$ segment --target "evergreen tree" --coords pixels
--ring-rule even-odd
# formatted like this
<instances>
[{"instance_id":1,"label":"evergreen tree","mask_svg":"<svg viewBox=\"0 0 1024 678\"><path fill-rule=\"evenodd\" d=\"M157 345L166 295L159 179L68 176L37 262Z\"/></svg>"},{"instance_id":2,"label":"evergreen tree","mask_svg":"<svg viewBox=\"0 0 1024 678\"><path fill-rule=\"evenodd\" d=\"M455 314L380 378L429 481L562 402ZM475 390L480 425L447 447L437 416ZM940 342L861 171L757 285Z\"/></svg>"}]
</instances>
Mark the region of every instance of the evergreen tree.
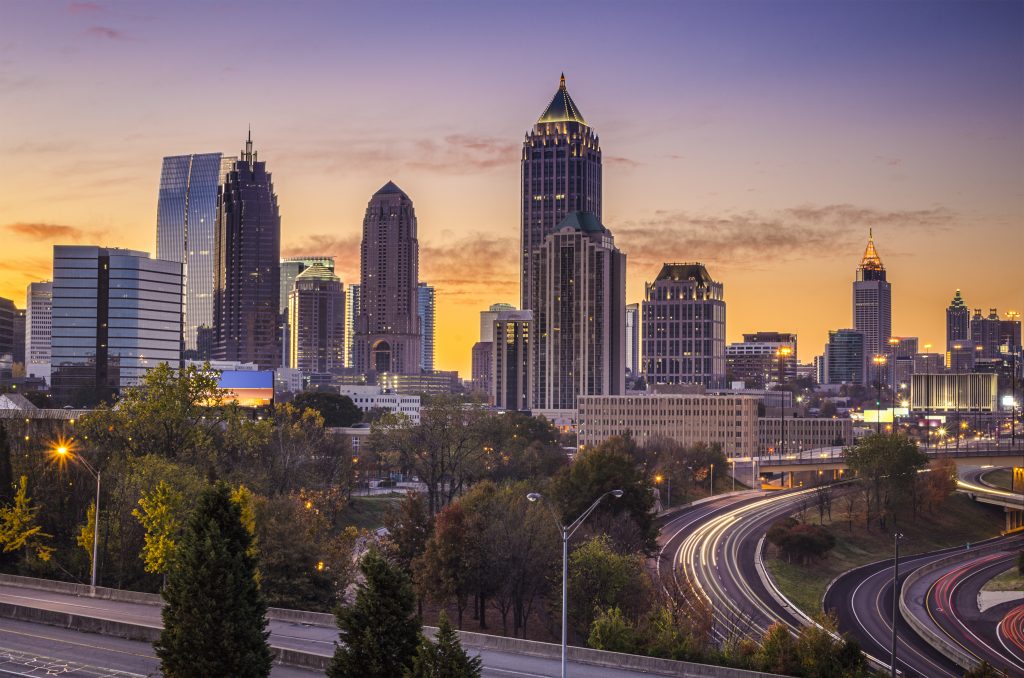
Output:
<instances>
[{"instance_id":1,"label":"evergreen tree","mask_svg":"<svg viewBox=\"0 0 1024 678\"><path fill-rule=\"evenodd\" d=\"M221 481L203 490L183 534L162 593L166 603L162 613L165 628L155 646L163 674L168 678L191 678L195 676L229 676L264 677L269 675L273 659L267 640L266 604L255 577L257 561L251 551L252 535L243 524L239 505L232 500L229 488Z\"/></svg>"},{"instance_id":2,"label":"evergreen tree","mask_svg":"<svg viewBox=\"0 0 1024 678\"><path fill-rule=\"evenodd\" d=\"M405 573L389 563L379 551L372 549L363 557L360 567L365 580L358 587L354 604L335 611L341 638L326 674L330 678L395 678L411 668L421 636L420 623L414 612L415 603L411 582Z\"/></svg>"},{"instance_id":3,"label":"evergreen tree","mask_svg":"<svg viewBox=\"0 0 1024 678\"><path fill-rule=\"evenodd\" d=\"M439 627L435 643L426 638L421 641L411 669L406 671L405 678L480 678L482 669L482 661L479 656L471 657L463 650L459 639L446 614L442 611L439 620Z\"/></svg>"}]
</instances>

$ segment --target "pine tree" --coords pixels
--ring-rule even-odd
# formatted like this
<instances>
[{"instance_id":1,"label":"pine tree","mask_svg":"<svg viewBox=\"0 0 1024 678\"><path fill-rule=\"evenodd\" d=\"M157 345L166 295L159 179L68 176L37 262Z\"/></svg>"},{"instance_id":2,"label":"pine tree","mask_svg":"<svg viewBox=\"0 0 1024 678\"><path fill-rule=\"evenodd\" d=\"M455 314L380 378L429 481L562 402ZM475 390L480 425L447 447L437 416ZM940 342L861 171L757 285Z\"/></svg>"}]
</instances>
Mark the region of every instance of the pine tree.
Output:
<instances>
[{"instance_id":1,"label":"pine tree","mask_svg":"<svg viewBox=\"0 0 1024 678\"><path fill-rule=\"evenodd\" d=\"M439 620L438 634L435 643L426 638L421 641L411 669L405 673L405 678L480 678L482 662L480 657L470 657L461 646L459 639L446 614L442 611Z\"/></svg>"},{"instance_id":2,"label":"pine tree","mask_svg":"<svg viewBox=\"0 0 1024 678\"><path fill-rule=\"evenodd\" d=\"M251 552L252 536L243 524L239 505L231 499L229 488L221 481L203 490L184 532L162 593L166 603L163 612L164 629L155 646L163 674L168 678L191 678L197 676L228 676L265 677L269 675L273 659L267 640L266 604L255 578L256 560Z\"/></svg>"},{"instance_id":3,"label":"pine tree","mask_svg":"<svg viewBox=\"0 0 1024 678\"><path fill-rule=\"evenodd\" d=\"M420 623L414 612L415 602L411 582L404 572L388 562L378 550L372 549L363 557L360 567L365 580L358 587L355 601L352 605L338 608L336 615L341 638L327 672L328 678L396 678L410 668L420 640Z\"/></svg>"}]
</instances>

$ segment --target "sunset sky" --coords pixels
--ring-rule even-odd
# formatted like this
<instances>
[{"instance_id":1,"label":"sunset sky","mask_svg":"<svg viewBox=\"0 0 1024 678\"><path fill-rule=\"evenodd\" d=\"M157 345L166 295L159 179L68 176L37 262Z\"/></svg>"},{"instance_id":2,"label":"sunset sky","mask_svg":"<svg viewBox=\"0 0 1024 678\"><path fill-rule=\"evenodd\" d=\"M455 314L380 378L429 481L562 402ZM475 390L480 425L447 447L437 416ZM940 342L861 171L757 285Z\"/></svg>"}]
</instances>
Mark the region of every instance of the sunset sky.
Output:
<instances>
[{"instance_id":1,"label":"sunset sky","mask_svg":"<svg viewBox=\"0 0 1024 678\"><path fill-rule=\"evenodd\" d=\"M480 311L496 301L518 302L519 154L524 134L549 103L564 70L570 94L601 139L604 156L604 221L627 256L629 302L636 302L664 261L701 261L726 288L728 339L757 330L797 331L803 363L820 353L828 330L851 326L851 283L871 226L893 288L893 331L944 348L944 309L958 286L970 307L1024 310L1024 2L405 2L0 2L0 293L23 307L26 283L50 277L52 244L86 243L154 250L157 191L162 156L216 151L238 153L250 123L256 147L272 172L282 212L282 254L335 254L343 282L357 282L361 221L368 197L390 178L411 195L418 215L421 279L437 287L437 368L468 372Z\"/></svg>"}]
</instances>

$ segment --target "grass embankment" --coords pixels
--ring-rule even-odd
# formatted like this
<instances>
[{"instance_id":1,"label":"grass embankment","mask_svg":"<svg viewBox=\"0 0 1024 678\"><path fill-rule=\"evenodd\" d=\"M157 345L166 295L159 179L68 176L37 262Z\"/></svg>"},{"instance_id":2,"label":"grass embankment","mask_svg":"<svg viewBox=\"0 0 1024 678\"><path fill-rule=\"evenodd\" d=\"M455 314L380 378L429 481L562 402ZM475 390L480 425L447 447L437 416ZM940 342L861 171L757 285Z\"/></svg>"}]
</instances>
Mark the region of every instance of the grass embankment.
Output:
<instances>
[{"instance_id":1,"label":"grass embankment","mask_svg":"<svg viewBox=\"0 0 1024 678\"><path fill-rule=\"evenodd\" d=\"M848 527L847 513L837 509L842 502L840 498L833 503L833 519L830 523L826 515L825 525L830 527L837 540L835 548L822 560L805 565L790 564L779 558L773 547L769 546L765 563L769 572L784 594L810 616L821 612L821 601L828 584L837 576L851 569L892 556L892 529L881 530L874 526L870 532L865 530L863 519L855 520L852 533ZM901 546L901 555L911 555L978 541L999 535L1004 524L1002 512L993 507L977 503L963 495L955 494L933 513L921 513L918 520L903 519L899 527L906 537ZM805 514L806 521L818 523L817 509L812 509Z\"/></svg>"},{"instance_id":2,"label":"grass embankment","mask_svg":"<svg viewBox=\"0 0 1024 678\"><path fill-rule=\"evenodd\" d=\"M996 469L982 475L981 479L985 482L1005 490L1011 490L1012 476L1010 469Z\"/></svg>"},{"instance_id":3,"label":"grass embankment","mask_svg":"<svg viewBox=\"0 0 1024 678\"><path fill-rule=\"evenodd\" d=\"M1024 591L1024 578L1018 572L1016 562L1011 568L987 582L981 589L985 591Z\"/></svg>"},{"instance_id":4,"label":"grass embankment","mask_svg":"<svg viewBox=\"0 0 1024 678\"><path fill-rule=\"evenodd\" d=\"M392 506L396 506L404 495L400 493L390 493L384 495L362 496L353 496L341 514L340 524L353 526L360 529L368 529L372 530L383 526L386 513Z\"/></svg>"}]
</instances>

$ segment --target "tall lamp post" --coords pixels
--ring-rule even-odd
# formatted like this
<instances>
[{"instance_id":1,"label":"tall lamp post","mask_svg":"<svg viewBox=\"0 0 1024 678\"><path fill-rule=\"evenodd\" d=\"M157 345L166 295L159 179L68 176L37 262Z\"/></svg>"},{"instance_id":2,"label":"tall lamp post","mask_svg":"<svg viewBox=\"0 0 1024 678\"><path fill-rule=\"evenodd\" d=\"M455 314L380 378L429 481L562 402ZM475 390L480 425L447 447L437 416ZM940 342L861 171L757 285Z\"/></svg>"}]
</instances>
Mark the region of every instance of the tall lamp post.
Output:
<instances>
[{"instance_id":1,"label":"tall lamp post","mask_svg":"<svg viewBox=\"0 0 1024 678\"><path fill-rule=\"evenodd\" d=\"M876 412L876 434L880 435L881 429L881 393L882 389L881 370L887 363L887 357L883 354L877 354L871 358L876 367L876 385L877 389Z\"/></svg>"},{"instance_id":2,"label":"tall lamp post","mask_svg":"<svg viewBox=\"0 0 1024 678\"><path fill-rule=\"evenodd\" d=\"M97 580L98 529L100 510L101 473L97 470L82 456L73 454L67 444L61 444L52 451L56 457L61 460L67 459L79 462L96 479L96 492L94 524L90 594L95 597Z\"/></svg>"},{"instance_id":3,"label":"tall lamp post","mask_svg":"<svg viewBox=\"0 0 1024 678\"><path fill-rule=\"evenodd\" d=\"M574 533L597 507L603 499L609 496L620 498L625 494L620 488L606 492L597 498L581 515L568 525L563 525L554 510L548 506L560 532L563 544L562 600L561 666L561 678L567 678L568 674L567 665L567 590L568 568L568 543ZM544 497L539 493L534 492L527 495L528 500L532 502L542 501Z\"/></svg>"},{"instance_id":4,"label":"tall lamp post","mask_svg":"<svg viewBox=\"0 0 1024 678\"><path fill-rule=\"evenodd\" d=\"M897 674L897 637L898 601L899 595L898 591L899 545L905 536L897 531L894 535L894 563L893 586L892 623L891 654L891 674L892 678L896 678Z\"/></svg>"},{"instance_id":5,"label":"tall lamp post","mask_svg":"<svg viewBox=\"0 0 1024 678\"><path fill-rule=\"evenodd\" d=\"M778 348L775 355L779 362L780 384L785 382L784 374L785 375L784 369L786 360L792 355L793 349L788 346ZM782 394L781 419L781 436L780 459L785 457L786 444L785 427L785 401L784 394Z\"/></svg>"},{"instance_id":6,"label":"tall lamp post","mask_svg":"<svg viewBox=\"0 0 1024 678\"><path fill-rule=\"evenodd\" d=\"M669 508L671 505L671 475L665 476L657 474L654 479L656 484L660 485L663 481L667 481L667 496L665 508Z\"/></svg>"}]
</instances>

